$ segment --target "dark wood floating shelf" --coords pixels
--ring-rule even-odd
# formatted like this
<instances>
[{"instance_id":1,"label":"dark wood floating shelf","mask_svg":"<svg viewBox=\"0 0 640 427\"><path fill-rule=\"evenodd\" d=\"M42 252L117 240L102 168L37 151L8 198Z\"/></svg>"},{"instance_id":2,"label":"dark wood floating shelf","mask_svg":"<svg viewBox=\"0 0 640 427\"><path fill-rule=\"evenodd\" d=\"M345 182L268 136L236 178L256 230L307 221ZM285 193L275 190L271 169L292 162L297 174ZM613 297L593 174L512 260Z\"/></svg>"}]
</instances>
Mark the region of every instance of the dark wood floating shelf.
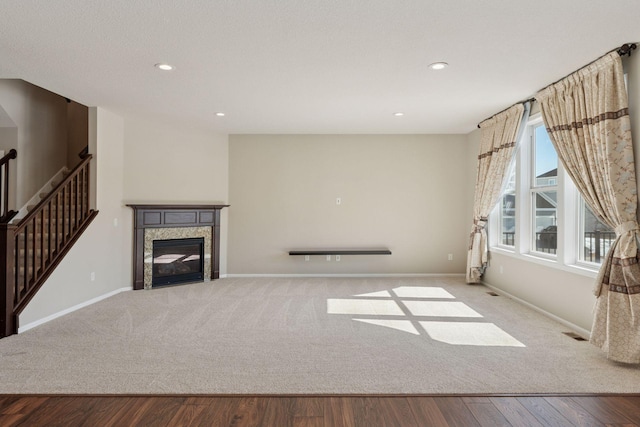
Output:
<instances>
[{"instance_id":1,"label":"dark wood floating shelf","mask_svg":"<svg viewBox=\"0 0 640 427\"><path fill-rule=\"evenodd\" d=\"M345 250L325 249L323 250L295 250L289 251L289 255L295 256L300 255L390 255L393 253L387 249L363 250L365 249Z\"/></svg>"}]
</instances>

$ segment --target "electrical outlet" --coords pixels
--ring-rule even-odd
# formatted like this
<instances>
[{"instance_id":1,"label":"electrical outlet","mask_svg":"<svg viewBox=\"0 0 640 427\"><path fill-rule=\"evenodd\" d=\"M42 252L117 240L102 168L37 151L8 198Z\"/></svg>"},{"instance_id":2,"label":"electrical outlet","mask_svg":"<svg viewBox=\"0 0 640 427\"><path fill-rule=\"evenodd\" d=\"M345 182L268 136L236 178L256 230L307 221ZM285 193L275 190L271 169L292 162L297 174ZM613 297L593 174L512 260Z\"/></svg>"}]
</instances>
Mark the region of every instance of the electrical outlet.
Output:
<instances>
[{"instance_id":1,"label":"electrical outlet","mask_svg":"<svg viewBox=\"0 0 640 427\"><path fill-rule=\"evenodd\" d=\"M341 198L339 197L337 198L336 199L336 205L341 205Z\"/></svg>"},{"instance_id":2,"label":"electrical outlet","mask_svg":"<svg viewBox=\"0 0 640 427\"><path fill-rule=\"evenodd\" d=\"M309 255L305 255L305 261L309 261L310 260L310 256Z\"/></svg>"},{"instance_id":3,"label":"electrical outlet","mask_svg":"<svg viewBox=\"0 0 640 427\"><path fill-rule=\"evenodd\" d=\"M113 221L113 226L116 227L118 226L118 218L114 218Z\"/></svg>"},{"instance_id":4,"label":"electrical outlet","mask_svg":"<svg viewBox=\"0 0 640 427\"><path fill-rule=\"evenodd\" d=\"M326 261L331 261L331 255L326 255Z\"/></svg>"},{"instance_id":5,"label":"electrical outlet","mask_svg":"<svg viewBox=\"0 0 640 427\"><path fill-rule=\"evenodd\" d=\"M453 260L453 254L448 254L448 260L451 261Z\"/></svg>"},{"instance_id":6,"label":"electrical outlet","mask_svg":"<svg viewBox=\"0 0 640 427\"><path fill-rule=\"evenodd\" d=\"M341 260L341 256L340 255L336 255L335 257L335 261L338 262Z\"/></svg>"},{"instance_id":7,"label":"electrical outlet","mask_svg":"<svg viewBox=\"0 0 640 427\"><path fill-rule=\"evenodd\" d=\"M95 281L95 272L91 272L90 276L90 280L93 281Z\"/></svg>"}]
</instances>

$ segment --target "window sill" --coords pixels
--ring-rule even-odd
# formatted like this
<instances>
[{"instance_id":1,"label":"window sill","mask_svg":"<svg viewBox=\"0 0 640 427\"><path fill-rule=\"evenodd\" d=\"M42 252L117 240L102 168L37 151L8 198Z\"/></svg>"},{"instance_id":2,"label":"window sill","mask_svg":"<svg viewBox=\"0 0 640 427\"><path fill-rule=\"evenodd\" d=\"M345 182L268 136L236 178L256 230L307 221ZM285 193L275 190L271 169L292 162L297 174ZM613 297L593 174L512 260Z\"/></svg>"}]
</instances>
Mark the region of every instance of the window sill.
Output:
<instances>
[{"instance_id":1,"label":"window sill","mask_svg":"<svg viewBox=\"0 0 640 427\"><path fill-rule=\"evenodd\" d=\"M583 264L577 264L565 265L556 259L552 259L541 257L528 253L516 253L515 250L497 246L489 248L490 253L494 252L501 255L536 264L549 268L571 273L595 279L597 275L599 266L595 268L592 268Z\"/></svg>"}]
</instances>

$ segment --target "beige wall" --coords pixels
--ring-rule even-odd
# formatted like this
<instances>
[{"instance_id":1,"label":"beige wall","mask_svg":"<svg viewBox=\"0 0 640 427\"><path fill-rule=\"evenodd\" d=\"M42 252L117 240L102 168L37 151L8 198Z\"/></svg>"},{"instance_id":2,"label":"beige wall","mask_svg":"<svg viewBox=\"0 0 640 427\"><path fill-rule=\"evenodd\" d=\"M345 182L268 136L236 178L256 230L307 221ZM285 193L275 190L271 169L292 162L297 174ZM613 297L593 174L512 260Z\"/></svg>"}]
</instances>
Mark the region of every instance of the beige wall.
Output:
<instances>
[{"instance_id":1,"label":"beige wall","mask_svg":"<svg viewBox=\"0 0 640 427\"><path fill-rule=\"evenodd\" d=\"M66 165L67 153L66 143L67 133L67 106L64 98L22 80L0 79L0 104L17 127L18 131L17 146L9 148L16 148L18 152L16 163L17 178L14 208L21 208L57 172Z\"/></svg>"},{"instance_id":2,"label":"beige wall","mask_svg":"<svg viewBox=\"0 0 640 427\"><path fill-rule=\"evenodd\" d=\"M476 130L467 135L467 150L466 154L467 158L468 181L467 206L467 228L470 236L472 224L473 224L473 204L474 200L475 186L477 175L478 157L480 149L480 131Z\"/></svg>"},{"instance_id":3,"label":"beige wall","mask_svg":"<svg viewBox=\"0 0 640 427\"><path fill-rule=\"evenodd\" d=\"M594 280L593 278L520 259L493 251L490 255L490 265L485 274L484 279L486 283L506 292L552 315L580 328L575 332L589 331L591 327L593 306L595 299L592 292Z\"/></svg>"},{"instance_id":4,"label":"beige wall","mask_svg":"<svg viewBox=\"0 0 640 427\"><path fill-rule=\"evenodd\" d=\"M127 117L125 121L124 178L125 185L124 196L126 203L185 203L228 204L228 140L227 136L185 127ZM220 270L221 274L226 274L227 250L228 209L223 209L221 216L221 249Z\"/></svg>"},{"instance_id":5,"label":"beige wall","mask_svg":"<svg viewBox=\"0 0 640 427\"><path fill-rule=\"evenodd\" d=\"M5 155L9 150L17 148L17 127L6 111L3 109L1 99L0 100L0 150L5 152Z\"/></svg>"},{"instance_id":6,"label":"beige wall","mask_svg":"<svg viewBox=\"0 0 640 427\"><path fill-rule=\"evenodd\" d=\"M230 189L229 274L344 274L463 273L466 243L467 202L465 197L468 186L465 135L231 135L229 139ZM373 248L386 247L394 253L390 256L343 256L341 262L327 262L324 257L315 256L305 263L304 258L287 255L288 250L302 248ZM454 261L446 261L449 253L454 255ZM335 205L339 196L343 204Z\"/></svg>"},{"instance_id":7,"label":"beige wall","mask_svg":"<svg viewBox=\"0 0 640 427\"><path fill-rule=\"evenodd\" d=\"M88 113L89 109L85 106L76 102L72 101L67 104L67 125L68 129L67 148L67 167L72 170L81 160L78 154L88 145Z\"/></svg>"},{"instance_id":8,"label":"beige wall","mask_svg":"<svg viewBox=\"0 0 640 427\"><path fill-rule=\"evenodd\" d=\"M89 130L92 136L91 151L95 156L92 166L97 172L97 206L99 213L97 217L70 251L20 316L20 325L24 326L91 300L121 289L131 287L131 248L132 226L131 211L122 205L124 184L123 178L124 126L123 119L108 111L101 109L91 109L92 121L95 125ZM91 281L91 272L95 273L95 280Z\"/></svg>"}]
</instances>

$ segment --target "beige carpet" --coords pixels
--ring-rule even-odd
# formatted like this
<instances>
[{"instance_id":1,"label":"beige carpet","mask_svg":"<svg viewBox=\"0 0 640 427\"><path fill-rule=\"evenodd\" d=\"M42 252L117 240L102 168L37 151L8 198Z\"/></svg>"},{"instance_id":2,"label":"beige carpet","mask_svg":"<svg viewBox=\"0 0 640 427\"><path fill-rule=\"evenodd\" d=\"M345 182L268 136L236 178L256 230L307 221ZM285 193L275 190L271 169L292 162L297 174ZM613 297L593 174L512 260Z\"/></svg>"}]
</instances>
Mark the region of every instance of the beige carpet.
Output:
<instances>
[{"instance_id":1,"label":"beige carpet","mask_svg":"<svg viewBox=\"0 0 640 427\"><path fill-rule=\"evenodd\" d=\"M567 328L505 297L489 296L485 287L464 285L461 277L430 278L295 278L223 279L213 282L123 293L18 335L0 340L0 393L298 393L307 394L342 393L595 393L640 392L640 369L608 362L601 352L586 342L578 342L562 334Z\"/></svg>"}]
</instances>

